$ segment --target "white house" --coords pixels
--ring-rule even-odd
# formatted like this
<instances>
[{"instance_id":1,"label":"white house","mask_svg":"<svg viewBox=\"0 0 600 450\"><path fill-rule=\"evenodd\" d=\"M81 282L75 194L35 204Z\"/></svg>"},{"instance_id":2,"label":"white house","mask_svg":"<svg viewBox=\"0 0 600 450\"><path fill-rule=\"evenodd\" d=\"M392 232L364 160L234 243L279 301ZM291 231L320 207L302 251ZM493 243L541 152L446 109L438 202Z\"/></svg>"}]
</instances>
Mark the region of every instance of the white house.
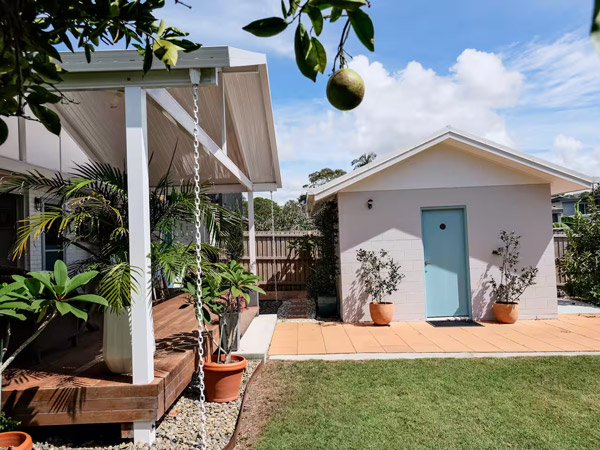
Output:
<instances>
[{"instance_id":1,"label":"white house","mask_svg":"<svg viewBox=\"0 0 600 450\"><path fill-rule=\"evenodd\" d=\"M308 197L309 207L315 209L322 202L336 198L339 210L339 245L340 273L338 286L341 317L346 322L369 321L368 301L356 274L359 265L355 257L358 249L374 250L385 249L402 266L401 270L406 276L400 284L400 290L387 300L395 303L395 320L421 320L440 317L469 317L475 319L491 319L490 276L498 274L498 257L491 254L500 244L498 237L501 230L514 231L521 236L521 264L538 267L537 283L524 292L521 304L521 318L553 318L557 316L556 278L550 203L551 195L591 188L592 178L500 145L448 128L417 146L396 152L310 191Z\"/></svg>"}]
</instances>

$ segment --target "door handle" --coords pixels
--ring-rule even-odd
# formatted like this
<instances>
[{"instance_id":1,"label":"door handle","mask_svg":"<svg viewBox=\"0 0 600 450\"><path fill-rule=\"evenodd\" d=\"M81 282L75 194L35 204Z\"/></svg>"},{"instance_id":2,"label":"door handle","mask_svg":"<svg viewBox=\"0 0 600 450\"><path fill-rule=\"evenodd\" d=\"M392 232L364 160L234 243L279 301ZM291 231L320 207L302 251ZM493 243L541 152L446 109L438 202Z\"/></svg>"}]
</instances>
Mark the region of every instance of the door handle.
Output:
<instances>
[{"instance_id":1,"label":"door handle","mask_svg":"<svg viewBox=\"0 0 600 450\"><path fill-rule=\"evenodd\" d=\"M429 261L424 261L424 265L427 266L433 264L429 262L427 262Z\"/></svg>"}]
</instances>

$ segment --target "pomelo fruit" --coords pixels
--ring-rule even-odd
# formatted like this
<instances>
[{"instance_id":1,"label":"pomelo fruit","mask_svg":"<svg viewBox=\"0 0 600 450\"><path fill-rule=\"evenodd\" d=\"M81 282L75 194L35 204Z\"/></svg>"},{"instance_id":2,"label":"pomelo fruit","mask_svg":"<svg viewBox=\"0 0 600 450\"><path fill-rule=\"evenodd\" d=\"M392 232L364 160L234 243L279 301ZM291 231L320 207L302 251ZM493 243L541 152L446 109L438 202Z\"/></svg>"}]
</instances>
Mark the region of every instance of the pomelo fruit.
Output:
<instances>
[{"instance_id":1,"label":"pomelo fruit","mask_svg":"<svg viewBox=\"0 0 600 450\"><path fill-rule=\"evenodd\" d=\"M363 101L365 87L364 82L360 75L356 72L348 68L342 68L335 72L330 78L327 84L327 97L330 103L336 108L343 111L347 111L355 108Z\"/></svg>"}]
</instances>

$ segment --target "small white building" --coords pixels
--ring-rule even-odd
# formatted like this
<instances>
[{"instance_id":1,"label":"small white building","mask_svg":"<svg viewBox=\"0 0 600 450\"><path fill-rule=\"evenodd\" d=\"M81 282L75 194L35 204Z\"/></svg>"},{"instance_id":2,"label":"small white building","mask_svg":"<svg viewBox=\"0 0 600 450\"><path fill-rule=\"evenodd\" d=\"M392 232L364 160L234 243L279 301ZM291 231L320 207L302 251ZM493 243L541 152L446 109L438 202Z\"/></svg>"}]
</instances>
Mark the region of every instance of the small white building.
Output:
<instances>
[{"instance_id":1,"label":"small white building","mask_svg":"<svg viewBox=\"0 0 600 450\"><path fill-rule=\"evenodd\" d=\"M590 188L593 181L587 176L471 135L448 128L415 147L391 154L309 192L308 205L313 209L323 202L337 198L339 213L339 249L340 271L338 293L342 320L346 322L370 321L367 298L357 277L358 263L355 256L358 249L375 250L384 249L402 266L401 271L405 276L398 291L386 300L395 303L394 321L414 321L442 317L469 317L476 320L492 318L489 277L498 275L499 258L491 253L500 245L499 234L503 229L521 235L521 264L539 268L536 284L525 291L521 303L521 318L555 318L557 314L556 278L550 203L552 195Z\"/></svg>"}]
</instances>

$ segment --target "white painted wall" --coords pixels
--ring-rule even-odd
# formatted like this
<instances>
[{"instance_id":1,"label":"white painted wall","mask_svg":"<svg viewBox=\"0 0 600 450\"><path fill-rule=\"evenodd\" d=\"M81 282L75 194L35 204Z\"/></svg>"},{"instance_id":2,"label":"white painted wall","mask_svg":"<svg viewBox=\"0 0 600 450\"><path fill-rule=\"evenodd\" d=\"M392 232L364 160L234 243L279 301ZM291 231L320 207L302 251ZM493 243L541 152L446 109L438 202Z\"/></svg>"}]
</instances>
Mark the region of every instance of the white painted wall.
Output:
<instances>
[{"instance_id":1,"label":"white painted wall","mask_svg":"<svg viewBox=\"0 0 600 450\"><path fill-rule=\"evenodd\" d=\"M337 195L339 204L341 288L340 294L342 319L347 322L369 321L368 302L357 279L356 251L360 248L371 250L386 249L395 260L399 262L406 277L401 283L399 291L387 300L395 302L395 320L425 320L425 297L423 247L421 239L421 207L466 205L472 304L473 318L478 319L492 318L490 295L489 276L498 274L498 258L491 253L500 243L498 235L501 230L514 231L522 236L521 261L523 265L533 265L539 268L537 283L524 293L521 303L521 318L546 318L557 317L556 285L552 226L550 216L550 186L546 184L522 184L519 175L484 161L468 161L477 157L449 153L445 155L438 152L411 165L408 171L404 165L394 167L375 177L382 179L366 180L352 187L355 192L342 192ZM413 185L420 186L426 178L434 186L436 178L429 173L439 157L440 163L437 167L440 177L445 183L462 184L468 187L406 189ZM369 210L367 204L368 199L373 199L373 209ZM476 183L495 183L482 187ZM506 183L501 185L504 175ZM442 170L445 163L447 170Z\"/></svg>"}]
</instances>

